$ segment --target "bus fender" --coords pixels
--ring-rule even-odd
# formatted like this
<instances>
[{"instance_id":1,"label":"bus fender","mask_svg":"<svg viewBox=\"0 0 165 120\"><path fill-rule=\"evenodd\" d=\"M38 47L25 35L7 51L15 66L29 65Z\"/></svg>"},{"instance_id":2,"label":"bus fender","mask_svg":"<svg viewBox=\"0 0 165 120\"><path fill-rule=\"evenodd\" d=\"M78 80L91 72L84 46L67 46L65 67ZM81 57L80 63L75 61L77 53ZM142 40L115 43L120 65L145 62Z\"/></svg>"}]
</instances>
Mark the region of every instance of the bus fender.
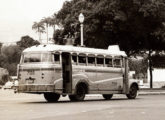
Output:
<instances>
[{"instance_id":1,"label":"bus fender","mask_svg":"<svg viewBox=\"0 0 165 120\"><path fill-rule=\"evenodd\" d=\"M85 87L86 91L87 94L88 92L89 86L88 82L89 83L88 79L78 79L80 80L75 80L73 86L72 86L75 94L76 91L76 87L77 89L78 85L83 85Z\"/></svg>"},{"instance_id":2,"label":"bus fender","mask_svg":"<svg viewBox=\"0 0 165 120\"><path fill-rule=\"evenodd\" d=\"M130 79L129 82L129 88L133 85L134 85L138 88L136 89L139 90L138 80L134 79Z\"/></svg>"}]
</instances>

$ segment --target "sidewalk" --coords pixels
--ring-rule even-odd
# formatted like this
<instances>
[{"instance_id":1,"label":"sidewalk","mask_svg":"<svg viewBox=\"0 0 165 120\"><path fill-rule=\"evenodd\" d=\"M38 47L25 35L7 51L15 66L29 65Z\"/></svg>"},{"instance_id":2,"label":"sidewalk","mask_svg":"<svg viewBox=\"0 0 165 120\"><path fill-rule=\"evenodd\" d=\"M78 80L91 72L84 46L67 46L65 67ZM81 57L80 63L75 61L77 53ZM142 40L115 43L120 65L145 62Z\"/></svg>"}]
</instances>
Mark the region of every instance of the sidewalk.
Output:
<instances>
[{"instance_id":1,"label":"sidewalk","mask_svg":"<svg viewBox=\"0 0 165 120\"><path fill-rule=\"evenodd\" d=\"M164 95L165 95L165 89L161 88L151 88L153 89L147 88L141 88L139 91L139 95L161 95L159 94Z\"/></svg>"},{"instance_id":2,"label":"sidewalk","mask_svg":"<svg viewBox=\"0 0 165 120\"><path fill-rule=\"evenodd\" d=\"M145 83L139 84L139 89L140 89L138 93L140 94L138 95L158 95L162 94L165 95L165 88L162 88L162 86L165 86L165 82L164 81L162 82L153 82L153 86L152 90L150 87L150 83Z\"/></svg>"}]
</instances>

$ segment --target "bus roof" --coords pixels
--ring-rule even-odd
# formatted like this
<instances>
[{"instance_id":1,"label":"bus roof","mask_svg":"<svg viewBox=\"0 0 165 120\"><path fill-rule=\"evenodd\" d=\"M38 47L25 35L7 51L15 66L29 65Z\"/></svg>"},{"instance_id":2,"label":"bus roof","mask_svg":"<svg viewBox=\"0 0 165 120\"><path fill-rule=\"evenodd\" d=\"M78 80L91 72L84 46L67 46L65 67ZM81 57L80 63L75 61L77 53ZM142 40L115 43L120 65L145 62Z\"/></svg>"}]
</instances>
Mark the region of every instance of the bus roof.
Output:
<instances>
[{"instance_id":1,"label":"bus roof","mask_svg":"<svg viewBox=\"0 0 165 120\"><path fill-rule=\"evenodd\" d=\"M46 51L53 52L63 52L78 53L78 54L80 53L95 54L107 55L122 56L127 56L125 52L123 51L119 51L121 50L117 48L113 46L114 47L109 46L108 49L99 49L93 48L79 47L68 45L59 45L50 44L46 45L42 45L34 46L27 48L23 51L23 53L30 52L48 52ZM114 48L116 49L113 49Z\"/></svg>"}]
</instances>

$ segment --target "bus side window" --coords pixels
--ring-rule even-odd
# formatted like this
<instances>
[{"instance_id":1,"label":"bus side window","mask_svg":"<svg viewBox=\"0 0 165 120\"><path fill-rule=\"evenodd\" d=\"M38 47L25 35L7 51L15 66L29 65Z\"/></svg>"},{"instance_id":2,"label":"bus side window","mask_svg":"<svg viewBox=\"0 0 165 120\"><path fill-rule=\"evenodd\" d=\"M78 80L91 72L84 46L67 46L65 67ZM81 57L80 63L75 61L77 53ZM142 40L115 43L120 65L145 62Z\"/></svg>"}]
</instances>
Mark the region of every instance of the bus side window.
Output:
<instances>
[{"instance_id":1,"label":"bus side window","mask_svg":"<svg viewBox=\"0 0 165 120\"><path fill-rule=\"evenodd\" d=\"M102 56L97 56L97 66L103 66L104 64L104 57Z\"/></svg>"},{"instance_id":2,"label":"bus side window","mask_svg":"<svg viewBox=\"0 0 165 120\"><path fill-rule=\"evenodd\" d=\"M84 55L79 55L78 57L79 65L86 65L86 56Z\"/></svg>"},{"instance_id":3,"label":"bus side window","mask_svg":"<svg viewBox=\"0 0 165 120\"><path fill-rule=\"evenodd\" d=\"M77 65L77 56L76 55L72 55L72 64Z\"/></svg>"},{"instance_id":4,"label":"bus side window","mask_svg":"<svg viewBox=\"0 0 165 120\"><path fill-rule=\"evenodd\" d=\"M88 57L88 65L91 66L95 66L95 57Z\"/></svg>"},{"instance_id":5,"label":"bus side window","mask_svg":"<svg viewBox=\"0 0 165 120\"><path fill-rule=\"evenodd\" d=\"M121 59L114 59L113 63L114 65L114 67L122 67L121 64Z\"/></svg>"},{"instance_id":6,"label":"bus side window","mask_svg":"<svg viewBox=\"0 0 165 120\"><path fill-rule=\"evenodd\" d=\"M112 58L105 58L105 66L108 67L113 67Z\"/></svg>"},{"instance_id":7,"label":"bus side window","mask_svg":"<svg viewBox=\"0 0 165 120\"><path fill-rule=\"evenodd\" d=\"M58 54L54 54L54 60L56 64L60 64L60 55Z\"/></svg>"}]
</instances>

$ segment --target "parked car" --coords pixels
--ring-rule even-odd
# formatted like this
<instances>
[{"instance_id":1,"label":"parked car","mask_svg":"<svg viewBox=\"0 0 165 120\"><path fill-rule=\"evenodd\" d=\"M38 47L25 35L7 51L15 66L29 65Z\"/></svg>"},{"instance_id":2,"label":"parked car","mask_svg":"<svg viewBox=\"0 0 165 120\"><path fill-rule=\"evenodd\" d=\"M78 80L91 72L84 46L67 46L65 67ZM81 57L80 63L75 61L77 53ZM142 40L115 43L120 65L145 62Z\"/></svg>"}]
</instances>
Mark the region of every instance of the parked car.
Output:
<instances>
[{"instance_id":1,"label":"parked car","mask_svg":"<svg viewBox=\"0 0 165 120\"><path fill-rule=\"evenodd\" d=\"M18 80L17 76L11 76L12 82L13 80L13 84L12 88L14 91L15 94L17 91L18 84Z\"/></svg>"},{"instance_id":2,"label":"parked car","mask_svg":"<svg viewBox=\"0 0 165 120\"><path fill-rule=\"evenodd\" d=\"M5 89L12 89L12 88L14 84L13 82L9 81L8 82L7 81L3 87Z\"/></svg>"}]
</instances>

